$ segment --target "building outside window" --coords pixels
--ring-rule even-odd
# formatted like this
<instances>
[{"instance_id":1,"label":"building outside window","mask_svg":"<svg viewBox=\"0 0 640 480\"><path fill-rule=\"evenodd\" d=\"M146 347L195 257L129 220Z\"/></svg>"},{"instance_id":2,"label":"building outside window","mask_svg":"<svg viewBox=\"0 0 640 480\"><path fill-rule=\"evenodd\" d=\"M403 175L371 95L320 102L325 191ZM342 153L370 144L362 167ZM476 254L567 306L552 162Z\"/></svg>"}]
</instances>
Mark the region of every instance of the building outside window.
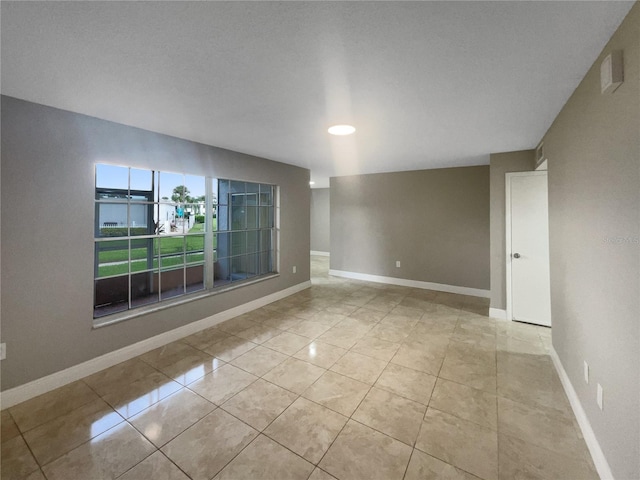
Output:
<instances>
[{"instance_id":1,"label":"building outside window","mask_svg":"<svg viewBox=\"0 0 640 480\"><path fill-rule=\"evenodd\" d=\"M275 272L275 216L277 188L272 185L148 170L102 164L96 164L95 203L94 319L157 303L188 294L217 288Z\"/></svg>"}]
</instances>

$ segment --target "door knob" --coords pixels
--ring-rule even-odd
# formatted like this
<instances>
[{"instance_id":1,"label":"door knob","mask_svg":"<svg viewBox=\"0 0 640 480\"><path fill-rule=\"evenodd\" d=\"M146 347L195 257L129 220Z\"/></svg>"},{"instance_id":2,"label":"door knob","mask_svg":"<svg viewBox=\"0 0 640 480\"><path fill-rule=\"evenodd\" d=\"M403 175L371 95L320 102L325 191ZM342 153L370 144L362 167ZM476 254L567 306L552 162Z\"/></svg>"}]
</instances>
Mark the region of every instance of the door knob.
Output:
<instances>
[{"instance_id":1,"label":"door knob","mask_svg":"<svg viewBox=\"0 0 640 480\"><path fill-rule=\"evenodd\" d=\"M522 256L518 253L514 253L513 256L513 257L517 259L521 257Z\"/></svg>"}]
</instances>

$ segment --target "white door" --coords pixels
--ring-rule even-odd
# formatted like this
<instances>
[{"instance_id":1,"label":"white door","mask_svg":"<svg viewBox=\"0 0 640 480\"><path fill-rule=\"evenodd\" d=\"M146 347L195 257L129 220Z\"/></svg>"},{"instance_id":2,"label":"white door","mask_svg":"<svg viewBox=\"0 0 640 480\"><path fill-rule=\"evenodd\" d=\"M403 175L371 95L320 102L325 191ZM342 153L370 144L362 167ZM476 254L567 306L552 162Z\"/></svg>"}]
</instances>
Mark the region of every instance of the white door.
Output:
<instances>
[{"instance_id":1,"label":"white door","mask_svg":"<svg viewBox=\"0 0 640 480\"><path fill-rule=\"evenodd\" d=\"M548 218L547 172L520 172L506 174L507 198L507 307L508 319L541 325L551 326L549 263Z\"/></svg>"}]
</instances>

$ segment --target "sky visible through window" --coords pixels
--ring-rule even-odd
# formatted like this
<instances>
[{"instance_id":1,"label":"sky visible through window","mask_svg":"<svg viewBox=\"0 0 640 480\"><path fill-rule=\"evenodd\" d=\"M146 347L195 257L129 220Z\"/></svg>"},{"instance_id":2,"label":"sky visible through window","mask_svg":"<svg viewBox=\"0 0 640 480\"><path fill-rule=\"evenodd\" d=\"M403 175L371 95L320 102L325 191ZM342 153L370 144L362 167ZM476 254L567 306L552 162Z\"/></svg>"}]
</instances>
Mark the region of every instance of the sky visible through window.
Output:
<instances>
[{"instance_id":1,"label":"sky visible through window","mask_svg":"<svg viewBox=\"0 0 640 480\"><path fill-rule=\"evenodd\" d=\"M257 183L101 164L96 164L96 188L94 318L154 304L174 297L231 284L274 272L274 186ZM206 205L207 181L211 183L213 204ZM218 186L222 196L220 205L216 205Z\"/></svg>"},{"instance_id":2,"label":"sky visible through window","mask_svg":"<svg viewBox=\"0 0 640 480\"><path fill-rule=\"evenodd\" d=\"M96 188L102 188L127 190L129 186L129 169L130 171L131 190L151 191L154 180L159 186L159 194L153 201L165 201L172 202L171 198L174 193L174 188L183 185L187 188L189 197L195 199L205 197L205 176L184 175L179 173L162 172L102 164L96 164ZM217 181L213 181L213 197L217 199ZM182 203L188 203L184 199Z\"/></svg>"}]
</instances>

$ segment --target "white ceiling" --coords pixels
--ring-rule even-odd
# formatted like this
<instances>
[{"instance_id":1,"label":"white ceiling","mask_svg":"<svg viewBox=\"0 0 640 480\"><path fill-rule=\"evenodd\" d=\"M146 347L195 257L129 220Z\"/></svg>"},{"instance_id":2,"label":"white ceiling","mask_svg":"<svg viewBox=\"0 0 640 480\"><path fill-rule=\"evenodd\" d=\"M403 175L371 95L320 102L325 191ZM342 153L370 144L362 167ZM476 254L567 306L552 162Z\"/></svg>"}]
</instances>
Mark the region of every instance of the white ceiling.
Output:
<instances>
[{"instance_id":1,"label":"white ceiling","mask_svg":"<svg viewBox=\"0 0 640 480\"><path fill-rule=\"evenodd\" d=\"M1 92L10 96L309 168L316 187L328 186L329 176L469 165L488 164L488 153L534 148L634 2L122 2L1 2ZM352 137L331 137L325 130L334 123L352 123L358 130Z\"/></svg>"}]
</instances>

